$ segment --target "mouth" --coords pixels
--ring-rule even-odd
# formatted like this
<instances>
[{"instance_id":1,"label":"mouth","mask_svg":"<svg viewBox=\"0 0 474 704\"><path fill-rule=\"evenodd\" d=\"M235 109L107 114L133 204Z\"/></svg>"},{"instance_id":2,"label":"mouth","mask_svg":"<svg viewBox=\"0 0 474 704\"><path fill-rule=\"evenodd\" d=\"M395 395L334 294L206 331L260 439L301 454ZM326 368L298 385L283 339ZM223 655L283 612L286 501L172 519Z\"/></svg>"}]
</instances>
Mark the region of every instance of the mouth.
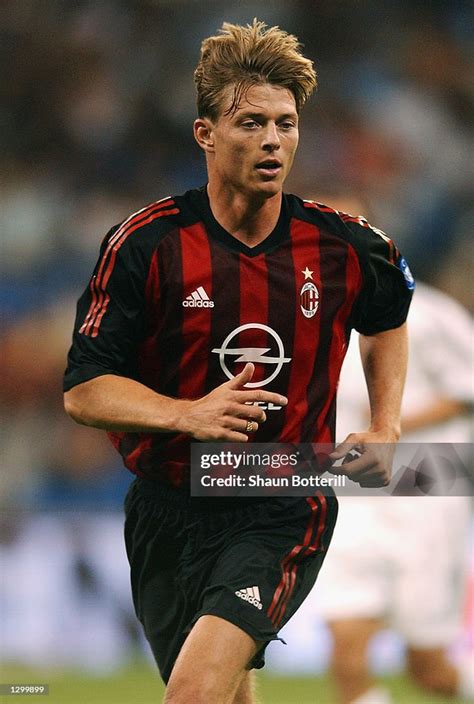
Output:
<instances>
[{"instance_id":1,"label":"mouth","mask_svg":"<svg viewBox=\"0 0 474 704\"><path fill-rule=\"evenodd\" d=\"M273 178L280 173L282 168L282 164L279 160L275 159L266 159L256 164L256 167L255 167L259 174L268 177Z\"/></svg>"}]
</instances>

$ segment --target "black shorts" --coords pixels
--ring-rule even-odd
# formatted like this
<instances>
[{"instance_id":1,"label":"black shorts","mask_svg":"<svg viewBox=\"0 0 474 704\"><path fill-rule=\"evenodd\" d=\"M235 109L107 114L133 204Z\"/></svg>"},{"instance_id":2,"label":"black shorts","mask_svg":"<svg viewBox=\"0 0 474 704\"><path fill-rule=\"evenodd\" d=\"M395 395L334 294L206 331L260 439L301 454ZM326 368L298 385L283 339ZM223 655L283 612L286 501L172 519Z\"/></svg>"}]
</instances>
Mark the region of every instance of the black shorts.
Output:
<instances>
[{"instance_id":1,"label":"black shorts","mask_svg":"<svg viewBox=\"0 0 474 704\"><path fill-rule=\"evenodd\" d=\"M144 479L136 479L130 488L125 501L125 539L131 570L132 591L135 609L151 647L163 680L167 682L176 659L188 633L199 617L206 614L218 616L236 625L263 645L248 667L261 668L264 664L264 650L269 641L278 639L278 631L296 611L313 587L331 538L337 514L336 496L290 497L255 499L192 499L173 489Z\"/></svg>"}]
</instances>

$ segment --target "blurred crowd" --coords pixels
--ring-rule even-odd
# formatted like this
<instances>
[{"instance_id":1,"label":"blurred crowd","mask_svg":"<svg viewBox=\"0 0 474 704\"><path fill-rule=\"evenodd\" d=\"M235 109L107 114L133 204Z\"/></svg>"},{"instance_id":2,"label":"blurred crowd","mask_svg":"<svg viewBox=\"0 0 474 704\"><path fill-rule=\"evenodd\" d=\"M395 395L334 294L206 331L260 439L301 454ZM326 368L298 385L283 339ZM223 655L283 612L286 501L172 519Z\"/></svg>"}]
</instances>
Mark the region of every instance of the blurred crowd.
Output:
<instances>
[{"instance_id":1,"label":"blurred crowd","mask_svg":"<svg viewBox=\"0 0 474 704\"><path fill-rule=\"evenodd\" d=\"M446 4L438 0L322 0L272 1L96 0L6 0L0 8L2 67L1 139L5 165L0 196L2 250L0 298L3 318L0 365L2 382L3 452L6 468L0 483L0 502L36 506L43 502L66 501L82 486L88 501L118 497L128 479L98 431L75 428L61 408L61 377L70 336L75 301L93 266L101 239L112 225L148 202L205 182L204 160L193 139L191 126L195 110L192 74L202 37L214 32L224 20L246 22L256 16L297 34L319 70L319 90L303 114L300 152L286 189L304 195L323 190L355 192L368 203L374 224L393 235L405 253L415 274L446 290L469 307L469 266L470 232L469 187L472 182L469 127L474 101L470 72L469 4L458 0Z\"/></svg>"},{"instance_id":2,"label":"blurred crowd","mask_svg":"<svg viewBox=\"0 0 474 704\"><path fill-rule=\"evenodd\" d=\"M195 109L193 75L202 38L216 31L223 21L250 22L254 16L297 34L318 69L319 89L303 113L300 151L286 190L310 197L317 192L353 193L367 204L373 224L392 235L408 258L414 274L448 292L470 309L472 238L472 135L469 130L474 110L474 91L470 82L472 6L462 0L292 0L99 0L5 0L0 7L2 85L0 133L4 163L0 194L1 262L0 414L2 422L2 471L0 481L0 550L4 573L0 609L4 616L10 655L29 653L33 661L65 651L64 627L69 630L76 649L79 621L94 630L98 618L107 619L106 597L100 603L90 599L121 584L110 625L118 619L134 643L138 637L129 619L128 580L123 550L117 541L122 522L103 511L119 509L130 478L101 432L76 426L62 411L62 376L72 328L75 302L90 274L102 239L111 226L147 203L205 182L204 160L191 135ZM111 557L102 574L94 569L94 545L98 564ZM61 634L57 641L44 642L45 632ZM50 624L51 613L59 617L57 632ZM84 637L84 655L89 652L91 639ZM73 608L81 594L83 607Z\"/></svg>"}]
</instances>

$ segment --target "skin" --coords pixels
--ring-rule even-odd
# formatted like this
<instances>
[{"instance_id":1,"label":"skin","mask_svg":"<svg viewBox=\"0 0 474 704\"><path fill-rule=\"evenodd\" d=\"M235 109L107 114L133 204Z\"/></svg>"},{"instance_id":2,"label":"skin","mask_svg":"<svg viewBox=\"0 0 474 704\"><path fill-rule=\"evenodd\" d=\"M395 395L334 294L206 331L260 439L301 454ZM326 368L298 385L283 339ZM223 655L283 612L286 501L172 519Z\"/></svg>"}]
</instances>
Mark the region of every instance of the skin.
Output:
<instances>
[{"instance_id":1,"label":"skin","mask_svg":"<svg viewBox=\"0 0 474 704\"><path fill-rule=\"evenodd\" d=\"M223 94L221 112L216 121L201 117L194 122L194 136L205 154L209 178L208 191L211 209L217 221L237 239L250 247L258 245L273 231L280 214L283 182L290 171L298 143L298 117L293 95L285 88L265 84L252 86L243 97L234 114L226 115L225 111L231 102L231 86ZM186 433L196 440L244 442L248 440L246 429L248 419L255 423L254 432L265 419L265 413L260 407L245 405L248 400L287 405L287 398L261 389L246 389L245 385L253 378L254 366L248 363L235 379L224 383L202 398L189 400L167 398L133 380L111 375L105 375L76 386L65 394L65 409L79 423L110 430ZM166 704L251 704L255 701L246 667L259 645L241 629L218 617L205 615L198 620L179 655L169 681L165 698ZM349 436L344 446L337 448L332 458L343 457L351 447L363 447L362 460L344 466L344 472L356 481L379 486L388 483L391 470L391 454L370 451L370 442L393 443L399 436L399 402L403 385L406 354L406 330L403 326L397 330L379 334L367 339L365 354L367 382L373 408L371 428L368 432ZM275 171L261 165L268 160L279 165ZM391 380L390 391L386 391L387 378Z\"/></svg>"},{"instance_id":2,"label":"skin","mask_svg":"<svg viewBox=\"0 0 474 704\"><path fill-rule=\"evenodd\" d=\"M209 180L208 192L212 211L219 223L235 237L249 246L255 246L265 239L274 229L280 213L283 183L292 166L299 139L298 118L294 97L288 89L265 84L253 86L249 89L234 114L225 115L225 107L231 103L231 87L224 93L222 113L215 123L207 118L198 118L194 124L194 133L196 140L205 153ZM269 159L279 163L278 169L270 172L257 168L259 164Z\"/></svg>"},{"instance_id":3,"label":"skin","mask_svg":"<svg viewBox=\"0 0 474 704\"><path fill-rule=\"evenodd\" d=\"M407 364L408 351L407 328L406 323L398 328L386 331L370 336L360 336L360 350L369 396L371 412L370 426L367 431L349 434L330 456L333 461L342 459L353 449L361 454L358 458L332 470L334 474L347 476L364 487L377 487L389 485L393 458L396 443L401 435L400 409ZM398 370L394 375L391 370Z\"/></svg>"},{"instance_id":4,"label":"skin","mask_svg":"<svg viewBox=\"0 0 474 704\"><path fill-rule=\"evenodd\" d=\"M361 618L349 619L328 623L332 635L333 647L331 668L337 693L338 704L349 704L366 692L376 683L369 669L366 660L366 653L370 640L378 631L382 624L377 618Z\"/></svg>"},{"instance_id":5,"label":"skin","mask_svg":"<svg viewBox=\"0 0 474 704\"><path fill-rule=\"evenodd\" d=\"M250 659L255 655L258 646L252 638L238 627L219 617L210 615L199 619L187 639L176 661L167 689L163 704L243 704L255 704L252 678L245 668Z\"/></svg>"},{"instance_id":6,"label":"skin","mask_svg":"<svg viewBox=\"0 0 474 704\"><path fill-rule=\"evenodd\" d=\"M328 624L333 638L333 653L331 667L338 696L338 704L350 704L377 684L367 662L367 651L372 637L386 626L382 618L355 618L336 621ZM408 646L407 651L407 671L416 683L424 690L450 698L456 697L458 688L459 676L456 668L448 659L444 648L417 648Z\"/></svg>"},{"instance_id":7,"label":"skin","mask_svg":"<svg viewBox=\"0 0 474 704\"><path fill-rule=\"evenodd\" d=\"M65 408L69 415L79 423L108 430L138 432L176 432L188 434L195 439L212 442L220 441L247 442L246 428L248 418L254 423L252 433L266 420L265 412L257 406L249 406L248 402L260 401L283 405L287 404L286 397L259 389L244 389L246 383L251 381L255 367L249 362L238 376L224 383L202 398L194 400L171 399L155 392L137 381L113 375L104 375L78 385L65 394Z\"/></svg>"}]
</instances>

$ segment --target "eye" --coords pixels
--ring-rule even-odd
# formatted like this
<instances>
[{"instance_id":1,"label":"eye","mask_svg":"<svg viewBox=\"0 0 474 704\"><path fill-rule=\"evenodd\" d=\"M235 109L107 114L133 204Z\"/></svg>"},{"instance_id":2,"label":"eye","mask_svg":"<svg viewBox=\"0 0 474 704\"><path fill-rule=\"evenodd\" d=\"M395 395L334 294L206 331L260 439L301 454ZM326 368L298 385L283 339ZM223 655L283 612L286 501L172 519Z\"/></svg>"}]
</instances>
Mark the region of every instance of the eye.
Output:
<instances>
[{"instance_id":1,"label":"eye","mask_svg":"<svg viewBox=\"0 0 474 704\"><path fill-rule=\"evenodd\" d=\"M242 126L247 129L254 129L258 127L259 126L257 122L254 120L248 119L243 122L242 121Z\"/></svg>"},{"instance_id":2,"label":"eye","mask_svg":"<svg viewBox=\"0 0 474 704\"><path fill-rule=\"evenodd\" d=\"M279 127L284 130L289 130L295 127L296 126L294 122L290 121L285 121L281 123L280 123Z\"/></svg>"}]
</instances>

